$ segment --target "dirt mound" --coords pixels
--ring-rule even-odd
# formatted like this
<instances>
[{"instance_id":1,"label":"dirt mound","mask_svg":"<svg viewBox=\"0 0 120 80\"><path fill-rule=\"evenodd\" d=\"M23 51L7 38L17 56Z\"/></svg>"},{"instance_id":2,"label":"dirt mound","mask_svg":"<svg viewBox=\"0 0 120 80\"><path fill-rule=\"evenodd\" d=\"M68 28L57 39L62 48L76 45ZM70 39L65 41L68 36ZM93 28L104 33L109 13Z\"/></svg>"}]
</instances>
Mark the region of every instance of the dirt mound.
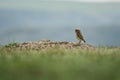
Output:
<instances>
[{"instance_id":1,"label":"dirt mound","mask_svg":"<svg viewBox=\"0 0 120 80\"><path fill-rule=\"evenodd\" d=\"M26 42L18 44L16 47L21 49L25 49L38 50L52 48L67 48L65 49L77 48L80 49L78 48L83 49L94 49L94 47L88 44L80 44L80 45L74 42L64 42L66 41L60 42L55 42L48 40L40 40L42 41L32 42Z\"/></svg>"}]
</instances>

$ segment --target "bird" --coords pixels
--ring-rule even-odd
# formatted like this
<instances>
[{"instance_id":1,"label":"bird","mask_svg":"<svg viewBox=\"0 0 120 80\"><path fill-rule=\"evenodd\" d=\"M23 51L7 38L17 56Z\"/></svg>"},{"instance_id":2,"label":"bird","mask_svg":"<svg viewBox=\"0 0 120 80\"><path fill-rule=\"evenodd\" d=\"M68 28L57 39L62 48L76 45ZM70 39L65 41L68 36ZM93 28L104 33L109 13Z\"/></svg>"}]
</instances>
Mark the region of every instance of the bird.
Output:
<instances>
[{"instance_id":1,"label":"bird","mask_svg":"<svg viewBox=\"0 0 120 80\"><path fill-rule=\"evenodd\" d=\"M80 45L82 40L85 44L86 41L83 36L80 30L80 29L77 28L75 29L76 37L79 41L79 43Z\"/></svg>"}]
</instances>

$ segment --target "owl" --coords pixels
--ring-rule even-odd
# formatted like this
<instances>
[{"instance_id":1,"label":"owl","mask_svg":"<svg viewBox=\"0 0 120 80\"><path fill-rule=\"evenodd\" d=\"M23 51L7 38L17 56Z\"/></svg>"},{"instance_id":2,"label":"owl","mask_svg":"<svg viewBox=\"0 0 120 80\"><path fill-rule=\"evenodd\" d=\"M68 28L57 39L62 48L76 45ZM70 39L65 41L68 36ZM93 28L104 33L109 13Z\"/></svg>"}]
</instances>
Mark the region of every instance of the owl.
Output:
<instances>
[{"instance_id":1,"label":"owl","mask_svg":"<svg viewBox=\"0 0 120 80\"><path fill-rule=\"evenodd\" d=\"M86 42L80 30L81 29L75 29L76 37L79 41L79 45L81 42L81 41Z\"/></svg>"}]
</instances>

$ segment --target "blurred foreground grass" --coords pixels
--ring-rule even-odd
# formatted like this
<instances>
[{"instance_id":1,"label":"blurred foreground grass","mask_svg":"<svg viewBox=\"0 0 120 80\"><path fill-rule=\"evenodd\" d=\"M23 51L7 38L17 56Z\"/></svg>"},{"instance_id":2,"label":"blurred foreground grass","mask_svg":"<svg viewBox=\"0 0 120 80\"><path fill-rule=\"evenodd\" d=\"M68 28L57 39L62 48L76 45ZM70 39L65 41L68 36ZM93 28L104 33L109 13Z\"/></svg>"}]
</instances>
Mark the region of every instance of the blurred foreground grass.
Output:
<instances>
[{"instance_id":1,"label":"blurred foreground grass","mask_svg":"<svg viewBox=\"0 0 120 80\"><path fill-rule=\"evenodd\" d=\"M51 49L38 51L32 50L20 50L12 48L9 48L11 49L1 47L0 50L0 80L120 80L120 48L101 48L93 50L88 50L70 49L61 49L63 48L57 49Z\"/></svg>"}]
</instances>

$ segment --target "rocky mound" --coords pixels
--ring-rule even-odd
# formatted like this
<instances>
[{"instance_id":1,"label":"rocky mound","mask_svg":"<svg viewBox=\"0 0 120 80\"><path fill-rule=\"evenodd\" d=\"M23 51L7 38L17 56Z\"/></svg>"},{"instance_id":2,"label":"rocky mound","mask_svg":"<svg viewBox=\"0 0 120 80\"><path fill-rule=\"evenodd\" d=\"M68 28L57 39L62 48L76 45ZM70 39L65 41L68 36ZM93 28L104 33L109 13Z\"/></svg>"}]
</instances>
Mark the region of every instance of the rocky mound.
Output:
<instances>
[{"instance_id":1,"label":"rocky mound","mask_svg":"<svg viewBox=\"0 0 120 80\"><path fill-rule=\"evenodd\" d=\"M74 42L64 42L66 41L62 42L55 42L48 40L40 40L42 41L32 42L28 42L20 43L13 47L15 47L21 49L27 49L34 50L38 50L52 48L66 48L67 49L76 48L80 49L78 48L83 49L94 49L94 47L88 44L80 44L80 45Z\"/></svg>"}]
</instances>

